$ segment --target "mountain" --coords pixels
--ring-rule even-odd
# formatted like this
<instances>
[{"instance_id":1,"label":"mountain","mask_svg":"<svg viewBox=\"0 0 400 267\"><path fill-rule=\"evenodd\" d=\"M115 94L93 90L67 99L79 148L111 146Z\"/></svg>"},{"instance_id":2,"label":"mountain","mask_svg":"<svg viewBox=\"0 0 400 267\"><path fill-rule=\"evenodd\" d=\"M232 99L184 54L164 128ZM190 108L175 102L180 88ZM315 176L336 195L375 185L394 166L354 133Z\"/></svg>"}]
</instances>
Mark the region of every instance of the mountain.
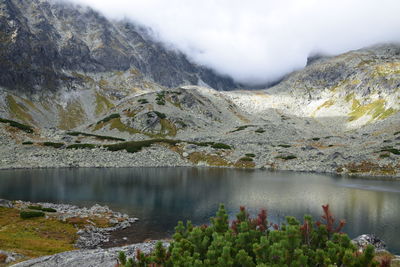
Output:
<instances>
[{"instance_id":1,"label":"mountain","mask_svg":"<svg viewBox=\"0 0 400 267\"><path fill-rule=\"evenodd\" d=\"M150 38L145 29L127 22L111 21L89 8L48 0L0 0L0 168L55 167L199 166L198 165L326 172L333 173L400 177L400 44L388 44L361 49L332 57L320 56L312 58L304 69L289 74L281 81L272 87L261 90L239 90L231 79L217 75L210 70L192 63L181 53L168 49Z\"/></svg>"},{"instance_id":2,"label":"mountain","mask_svg":"<svg viewBox=\"0 0 400 267\"><path fill-rule=\"evenodd\" d=\"M203 84L219 90L228 90L238 87L231 78L219 76L209 69L193 64L181 53L168 49L149 38L145 31L132 23L120 21L111 21L90 8L78 6L58 1L52 1L34 0L30 1L18 0L1 0L0 8L0 86L13 91L17 90L22 92L39 93L46 91L55 91L61 88L74 90L87 86L93 80L99 82L98 75L109 76L117 74L123 76L116 80L127 86L137 86L137 80L151 82L169 88L187 84Z\"/></svg>"}]
</instances>

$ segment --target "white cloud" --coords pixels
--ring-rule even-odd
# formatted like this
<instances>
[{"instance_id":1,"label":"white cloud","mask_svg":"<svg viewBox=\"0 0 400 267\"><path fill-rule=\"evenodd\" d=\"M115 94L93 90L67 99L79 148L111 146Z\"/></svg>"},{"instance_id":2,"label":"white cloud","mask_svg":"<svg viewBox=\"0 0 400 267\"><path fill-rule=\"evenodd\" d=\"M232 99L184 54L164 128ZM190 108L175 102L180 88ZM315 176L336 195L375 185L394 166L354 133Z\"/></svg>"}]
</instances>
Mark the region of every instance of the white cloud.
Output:
<instances>
[{"instance_id":1,"label":"white cloud","mask_svg":"<svg viewBox=\"0 0 400 267\"><path fill-rule=\"evenodd\" d=\"M308 56L316 52L330 54L336 54L384 42L400 42L400 0L230 0L73 0L69 1L88 5L115 19L128 18L151 27L162 41L177 48L189 56L193 61L210 67L223 74L228 74L238 81L253 84L271 82L294 70L305 66Z\"/></svg>"}]
</instances>

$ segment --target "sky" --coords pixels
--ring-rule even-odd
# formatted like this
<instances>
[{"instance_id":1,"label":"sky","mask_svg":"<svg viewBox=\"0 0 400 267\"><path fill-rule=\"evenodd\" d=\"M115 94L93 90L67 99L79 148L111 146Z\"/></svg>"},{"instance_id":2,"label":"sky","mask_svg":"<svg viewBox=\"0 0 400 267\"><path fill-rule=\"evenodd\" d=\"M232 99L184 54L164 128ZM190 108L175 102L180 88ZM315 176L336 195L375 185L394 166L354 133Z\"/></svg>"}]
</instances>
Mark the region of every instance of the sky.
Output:
<instances>
[{"instance_id":1,"label":"sky","mask_svg":"<svg viewBox=\"0 0 400 267\"><path fill-rule=\"evenodd\" d=\"M156 38L161 41L168 47L180 50L194 62L212 68L218 73L230 76L236 81L251 85L259 85L274 82L290 72L303 68L306 64L308 57L316 54L333 55L381 43L400 42L400 0L167 0L66 0L84 5L88 5L112 19L128 19L151 28Z\"/></svg>"}]
</instances>

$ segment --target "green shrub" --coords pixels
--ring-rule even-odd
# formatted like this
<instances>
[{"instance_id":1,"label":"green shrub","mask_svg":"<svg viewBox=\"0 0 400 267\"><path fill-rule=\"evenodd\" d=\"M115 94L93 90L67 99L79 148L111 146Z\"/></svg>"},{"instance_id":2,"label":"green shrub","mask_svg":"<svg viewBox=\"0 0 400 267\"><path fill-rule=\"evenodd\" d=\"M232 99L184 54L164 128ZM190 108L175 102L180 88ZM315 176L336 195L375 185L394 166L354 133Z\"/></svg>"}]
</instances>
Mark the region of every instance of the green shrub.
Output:
<instances>
[{"instance_id":1,"label":"green shrub","mask_svg":"<svg viewBox=\"0 0 400 267\"><path fill-rule=\"evenodd\" d=\"M92 149L96 148L96 145L92 144L73 144L66 147L68 149Z\"/></svg>"},{"instance_id":2,"label":"green shrub","mask_svg":"<svg viewBox=\"0 0 400 267\"><path fill-rule=\"evenodd\" d=\"M113 119L119 118L121 117L120 114L116 113L117 114L112 114L108 116L97 122L97 124L104 123L106 123Z\"/></svg>"},{"instance_id":3,"label":"green shrub","mask_svg":"<svg viewBox=\"0 0 400 267\"><path fill-rule=\"evenodd\" d=\"M244 155L247 157L252 157L253 158L257 156L253 153L248 153Z\"/></svg>"},{"instance_id":4,"label":"green shrub","mask_svg":"<svg viewBox=\"0 0 400 267\"><path fill-rule=\"evenodd\" d=\"M292 145L284 144L280 144L277 146L284 148L290 148L291 146Z\"/></svg>"},{"instance_id":5,"label":"green shrub","mask_svg":"<svg viewBox=\"0 0 400 267\"><path fill-rule=\"evenodd\" d=\"M21 213L20 211L20 216L22 219L26 219L38 217L44 217L45 215L45 213L37 211L22 211Z\"/></svg>"},{"instance_id":6,"label":"green shrub","mask_svg":"<svg viewBox=\"0 0 400 267\"><path fill-rule=\"evenodd\" d=\"M33 145L33 142L29 141L26 141L21 144L23 145Z\"/></svg>"},{"instance_id":7,"label":"green shrub","mask_svg":"<svg viewBox=\"0 0 400 267\"><path fill-rule=\"evenodd\" d=\"M400 131L398 131L393 134L395 135L399 135L400 133Z\"/></svg>"},{"instance_id":8,"label":"green shrub","mask_svg":"<svg viewBox=\"0 0 400 267\"><path fill-rule=\"evenodd\" d=\"M49 142L45 142L41 144L44 146L46 146L56 148L60 148L65 145L63 144L65 143L59 143Z\"/></svg>"},{"instance_id":9,"label":"green shrub","mask_svg":"<svg viewBox=\"0 0 400 267\"><path fill-rule=\"evenodd\" d=\"M167 117L166 114L156 111L152 111L161 119L165 119Z\"/></svg>"},{"instance_id":10,"label":"green shrub","mask_svg":"<svg viewBox=\"0 0 400 267\"><path fill-rule=\"evenodd\" d=\"M226 144L222 143L215 143L211 145L212 148L217 149L232 149L232 147Z\"/></svg>"},{"instance_id":11,"label":"green shrub","mask_svg":"<svg viewBox=\"0 0 400 267\"><path fill-rule=\"evenodd\" d=\"M149 103L147 99L140 99L137 101L141 104L145 104Z\"/></svg>"},{"instance_id":12,"label":"green shrub","mask_svg":"<svg viewBox=\"0 0 400 267\"><path fill-rule=\"evenodd\" d=\"M290 160L298 158L294 155L281 155L279 156L275 157L281 159L286 160Z\"/></svg>"},{"instance_id":13,"label":"green shrub","mask_svg":"<svg viewBox=\"0 0 400 267\"><path fill-rule=\"evenodd\" d=\"M321 139L317 137L316 138L312 138L313 141L319 141Z\"/></svg>"},{"instance_id":14,"label":"green shrub","mask_svg":"<svg viewBox=\"0 0 400 267\"><path fill-rule=\"evenodd\" d=\"M27 133L33 133L34 131L32 126L22 124L18 122L6 119L4 119L0 118L0 123L6 123L10 125L12 127L17 128Z\"/></svg>"},{"instance_id":15,"label":"green shrub","mask_svg":"<svg viewBox=\"0 0 400 267\"><path fill-rule=\"evenodd\" d=\"M235 132L244 130L252 125L242 125L244 126L240 126L236 128L236 129L232 131L232 133Z\"/></svg>"},{"instance_id":16,"label":"green shrub","mask_svg":"<svg viewBox=\"0 0 400 267\"><path fill-rule=\"evenodd\" d=\"M121 141L125 141L125 139L113 137L111 136L105 136L93 134L86 133L80 132L69 132L66 134L73 136L79 136L94 137L101 140Z\"/></svg>"},{"instance_id":17,"label":"green shrub","mask_svg":"<svg viewBox=\"0 0 400 267\"><path fill-rule=\"evenodd\" d=\"M266 131L264 129L260 128L254 131L257 133L263 133Z\"/></svg>"},{"instance_id":18,"label":"green shrub","mask_svg":"<svg viewBox=\"0 0 400 267\"><path fill-rule=\"evenodd\" d=\"M56 212L58 211L52 208L42 208L41 210L45 212Z\"/></svg>"},{"instance_id":19,"label":"green shrub","mask_svg":"<svg viewBox=\"0 0 400 267\"><path fill-rule=\"evenodd\" d=\"M56 212L56 210L52 208L43 208L43 207L39 205L37 206L28 206L29 209L38 210L46 212Z\"/></svg>"},{"instance_id":20,"label":"green shrub","mask_svg":"<svg viewBox=\"0 0 400 267\"><path fill-rule=\"evenodd\" d=\"M156 102L159 105L165 105L166 101L165 103L165 92L159 92L161 93L157 93Z\"/></svg>"},{"instance_id":21,"label":"green shrub","mask_svg":"<svg viewBox=\"0 0 400 267\"><path fill-rule=\"evenodd\" d=\"M229 222L227 214L223 205L221 205L215 217L210 219L211 225L195 226L189 221L185 225L180 221L175 228L175 233L169 247L165 248L160 241L148 256L138 250L136 254L136 260L126 258L123 252L119 253L119 266L194 266L198 267L205 266L243 266L247 267L276 266L360 266L367 267L377 266L378 263L374 261L374 248L370 245L362 252L358 252L356 247L346 234L339 233L344 225L344 221L340 221L337 226L328 206L323 206L324 213L322 222L316 222L309 216L304 216L303 224L293 217L286 217L286 222L280 226L270 224L267 220L267 212L262 209L256 218L251 218L245 208L241 207L235 221Z\"/></svg>"},{"instance_id":22,"label":"green shrub","mask_svg":"<svg viewBox=\"0 0 400 267\"><path fill-rule=\"evenodd\" d=\"M238 160L242 161L251 162L253 161L253 158L249 157L243 157Z\"/></svg>"},{"instance_id":23,"label":"green shrub","mask_svg":"<svg viewBox=\"0 0 400 267\"><path fill-rule=\"evenodd\" d=\"M195 145L204 147L209 146L211 146L215 144L215 142L190 142L191 144L195 144Z\"/></svg>"},{"instance_id":24,"label":"green shrub","mask_svg":"<svg viewBox=\"0 0 400 267\"><path fill-rule=\"evenodd\" d=\"M104 147L108 149L110 151L115 151L126 150L127 152L134 153L139 152L142 148L146 147L150 147L152 144L159 143L165 143L173 145L175 145L181 141L177 140L163 139L150 139L152 140L137 141L125 142L116 144L108 145L104 145Z\"/></svg>"}]
</instances>

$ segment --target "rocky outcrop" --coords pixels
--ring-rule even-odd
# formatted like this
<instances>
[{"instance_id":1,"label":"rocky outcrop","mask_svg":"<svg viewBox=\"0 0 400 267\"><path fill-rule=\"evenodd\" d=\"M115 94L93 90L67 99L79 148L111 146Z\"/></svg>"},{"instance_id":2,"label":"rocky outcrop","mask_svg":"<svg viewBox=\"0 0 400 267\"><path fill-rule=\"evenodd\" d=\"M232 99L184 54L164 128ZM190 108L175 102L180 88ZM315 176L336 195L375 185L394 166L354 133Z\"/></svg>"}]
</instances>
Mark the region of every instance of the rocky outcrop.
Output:
<instances>
[{"instance_id":1,"label":"rocky outcrop","mask_svg":"<svg viewBox=\"0 0 400 267\"><path fill-rule=\"evenodd\" d=\"M134 257L137 249L140 249L143 253L148 254L155 246L156 242L151 242L147 243L143 243L131 245L127 246L108 249L83 250L79 250L67 252L50 256L43 257L31 260L13 265L15 267L52 267L56 266L61 267L83 267L114 266L118 263L117 258L120 251L124 251L128 258ZM168 246L168 243L164 243L164 246Z\"/></svg>"},{"instance_id":2,"label":"rocky outcrop","mask_svg":"<svg viewBox=\"0 0 400 267\"><path fill-rule=\"evenodd\" d=\"M48 91L55 91L61 88L66 88L70 90L83 87L91 82L90 74L103 73L124 72L131 71L133 75L141 76L142 80L149 80L166 87L174 87L185 84L193 84L204 83L216 89L221 90L233 89L237 86L232 79L220 76L208 69L191 63L183 54L167 49L160 44L147 37L144 30L129 22L119 21L110 21L95 11L87 7L77 6L60 1L48 0L44 1L40 0L25 1L15 0L5 0L0 2L0 86L12 90L33 93ZM121 82L125 79L121 77Z\"/></svg>"}]
</instances>

